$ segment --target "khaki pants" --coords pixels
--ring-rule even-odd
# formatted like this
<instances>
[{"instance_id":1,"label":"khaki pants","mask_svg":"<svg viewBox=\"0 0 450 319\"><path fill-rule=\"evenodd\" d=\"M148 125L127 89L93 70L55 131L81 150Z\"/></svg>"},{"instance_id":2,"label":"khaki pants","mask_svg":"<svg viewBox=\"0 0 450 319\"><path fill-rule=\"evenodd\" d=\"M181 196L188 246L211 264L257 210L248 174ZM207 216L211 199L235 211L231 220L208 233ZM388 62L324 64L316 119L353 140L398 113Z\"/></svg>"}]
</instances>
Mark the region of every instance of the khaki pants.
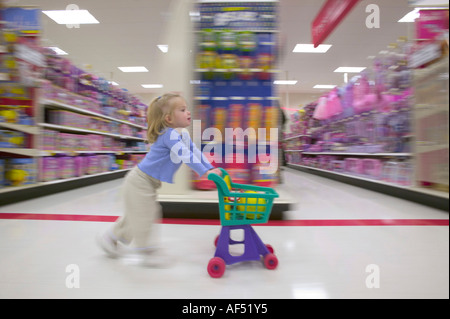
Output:
<instances>
[{"instance_id":1,"label":"khaki pants","mask_svg":"<svg viewBox=\"0 0 450 319\"><path fill-rule=\"evenodd\" d=\"M157 196L156 189L161 188L161 182L143 172L136 166L126 175L122 189L122 197L124 205L124 215L120 217L113 227L112 233L116 239L126 244L132 244L133 247L140 249L150 248L157 245L157 237L155 224L161 217L161 206L157 200Z\"/></svg>"}]
</instances>

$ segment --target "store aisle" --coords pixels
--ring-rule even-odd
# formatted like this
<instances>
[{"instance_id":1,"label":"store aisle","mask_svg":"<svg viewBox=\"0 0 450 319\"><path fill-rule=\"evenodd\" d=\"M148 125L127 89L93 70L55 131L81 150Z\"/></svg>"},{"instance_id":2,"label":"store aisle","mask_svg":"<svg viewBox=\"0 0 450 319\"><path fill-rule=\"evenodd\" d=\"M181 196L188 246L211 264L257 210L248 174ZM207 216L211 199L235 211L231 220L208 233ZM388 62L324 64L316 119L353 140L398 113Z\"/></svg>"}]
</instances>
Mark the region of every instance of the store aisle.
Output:
<instances>
[{"instance_id":1,"label":"store aisle","mask_svg":"<svg viewBox=\"0 0 450 319\"><path fill-rule=\"evenodd\" d=\"M297 201L286 215L288 221L254 227L262 239L273 246L280 263L276 270L267 270L257 261L228 266L222 279L211 279L206 270L207 263L214 254L213 240L220 230L216 222L198 221L188 225L178 220L167 221L159 226L165 251L173 257L173 263L168 268L150 269L138 266L131 260L113 260L105 257L95 242L95 236L111 225L111 220L120 214L120 201L118 197L121 179L54 195L0 207L0 298L449 298L449 238L448 213L301 172L285 169L283 173L284 182L278 189ZM72 287L79 281L79 287Z\"/></svg>"}]
</instances>

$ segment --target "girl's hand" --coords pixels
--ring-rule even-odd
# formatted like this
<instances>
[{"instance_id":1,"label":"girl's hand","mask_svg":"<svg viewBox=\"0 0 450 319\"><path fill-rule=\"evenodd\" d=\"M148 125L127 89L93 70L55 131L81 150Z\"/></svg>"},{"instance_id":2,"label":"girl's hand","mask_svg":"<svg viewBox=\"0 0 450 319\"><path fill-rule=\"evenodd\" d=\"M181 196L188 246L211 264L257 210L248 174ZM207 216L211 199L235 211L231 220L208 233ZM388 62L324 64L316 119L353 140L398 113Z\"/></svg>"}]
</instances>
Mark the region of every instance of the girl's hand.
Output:
<instances>
[{"instance_id":1,"label":"girl's hand","mask_svg":"<svg viewBox=\"0 0 450 319\"><path fill-rule=\"evenodd\" d=\"M215 169L212 169L208 171L207 170L207 174L206 172L207 176L212 173L214 173L220 176L221 176L222 171L218 168L213 168Z\"/></svg>"}]
</instances>

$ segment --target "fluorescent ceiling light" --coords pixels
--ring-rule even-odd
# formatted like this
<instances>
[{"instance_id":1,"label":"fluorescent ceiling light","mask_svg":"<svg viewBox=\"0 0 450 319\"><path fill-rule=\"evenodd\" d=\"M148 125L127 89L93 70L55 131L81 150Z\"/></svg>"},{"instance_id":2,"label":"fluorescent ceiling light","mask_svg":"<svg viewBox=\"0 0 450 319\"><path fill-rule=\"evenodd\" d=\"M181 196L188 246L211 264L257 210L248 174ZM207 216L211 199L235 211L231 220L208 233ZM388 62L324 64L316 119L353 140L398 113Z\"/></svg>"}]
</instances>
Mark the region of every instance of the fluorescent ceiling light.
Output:
<instances>
[{"instance_id":1,"label":"fluorescent ceiling light","mask_svg":"<svg viewBox=\"0 0 450 319\"><path fill-rule=\"evenodd\" d=\"M300 53L326 53L332 45L324 44L322 44L315 48L313 44L296 44L296 45L293 51L291 52Z\"/></svg>"},{"instance_id":2,"label":"fluorescent ceiling light","mask_svg":"<svg viewBox=\"0 0 450 319\"><path fill-rule=\"evenodd\" d=\"M275 85L294 85L299 81L295 80L277 80L273 82Z\"/></svg>"},{"instance_id":3,"label":"fluorescent ceiling light","mask_svg":"<svg viewBox=\"0 0 450 319\"><path fill-rule=\"evenodd\" d=\"M57 47L48 47L46 48L50 49L56 53L54 54L61 55L68 55L68 53L61 49Z\"/></svg>"},{"instance_id":4,"label":"fluorescent ceiling light","mask_svg":"<svg viewBox=\"0 0 450 319\"><path fill-rule=\"evenodd\" d=\"M142 84L141 86L144 88L161 88L164 86L161 84Z\"/></svg>"},{"instance_id":5,"label":"fluorescent ceiling light","mask_svg":"<svg viewBox=\"0 0 450 319\"><path fill-rule=\"evenodd\" d=\"M336 87L336 85L318 85L320 84L316 85L312 88L319 89L332 89Z\"/></svg>"},{"instance_id":6,"label":"fluorescent ceiling light","mask_svg":"<svg viewBox=\"0 0 450 319\"><path fill-rule=\"evenodd\" d=\"M48 11L41 11L46 15L57 23L60 24L97 24L100 22L91 14L90 14L88 10L52 10Z\"/></svg>"},{"instance_id":7,"label":"fluorescent ceiling light","mask_svg":"<svg viewBox=\"0 0 450 319\"><path fill-rule=\"evenodd\" d=\"M367 68L365 67L340 67L335 70L334 71L334 72L349 73L358 73Z\"/></svg>"},{"instance_id":8,"label":"fluorescent ceiling light","mask_svg":"<svg viewBox=\"0 0 450 319\"><path fill-rule=\"evenodd\" d=\"M117 67L123 72L148 72L148 69L142 66L136 66L132 67Z\"/></svg>"},{"instance_id":9,"label":"fluorescent ceiling light","mask_svg":"<svg viewBox=\"0 0 450 319\"><path fill-rule=\"evenodd\" d=\"M159 51L160 49L163 53L167 53L168 51L168 45L164 44L160 44L156 46L159 48Z\"/></svg>"},{"instance_id":10,"label":"fluorescent ceiling light","mask_svg":"<svg viewBox=\"0 0 450 319\"><path fill-rule=\"evenodd\" d=\"M416 8L408 13L399 20L397 21L400 22L414 22L415 20L415 19L419 18L420 15L419 10L420 9Z\"/></svg>"}]
</instances>

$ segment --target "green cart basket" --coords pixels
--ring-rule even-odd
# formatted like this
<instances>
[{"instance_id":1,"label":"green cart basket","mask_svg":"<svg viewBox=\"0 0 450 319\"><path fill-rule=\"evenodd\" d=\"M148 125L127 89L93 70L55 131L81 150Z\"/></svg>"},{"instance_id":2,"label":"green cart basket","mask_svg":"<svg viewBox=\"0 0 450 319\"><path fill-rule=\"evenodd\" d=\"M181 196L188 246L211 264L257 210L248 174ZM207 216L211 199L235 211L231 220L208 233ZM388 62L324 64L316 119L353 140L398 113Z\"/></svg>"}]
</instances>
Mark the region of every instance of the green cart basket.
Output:
<instances>
[{"instance_id":1,"label":"green cart basket","mask_svg":"<svg viewBox=\"0 0 450 319\"><path fill-rule=\"evenodd\" d=\"M274 199L280 196L274 189L267 187L252 185L233 183L229 175L224 169L220 168L222 172L222 178L216 174L209 174L208 179L213 181L217 187L219 198L219 208L221 225L225 226L267 223L272 209Z\"/></svg>"}]
</instances>

